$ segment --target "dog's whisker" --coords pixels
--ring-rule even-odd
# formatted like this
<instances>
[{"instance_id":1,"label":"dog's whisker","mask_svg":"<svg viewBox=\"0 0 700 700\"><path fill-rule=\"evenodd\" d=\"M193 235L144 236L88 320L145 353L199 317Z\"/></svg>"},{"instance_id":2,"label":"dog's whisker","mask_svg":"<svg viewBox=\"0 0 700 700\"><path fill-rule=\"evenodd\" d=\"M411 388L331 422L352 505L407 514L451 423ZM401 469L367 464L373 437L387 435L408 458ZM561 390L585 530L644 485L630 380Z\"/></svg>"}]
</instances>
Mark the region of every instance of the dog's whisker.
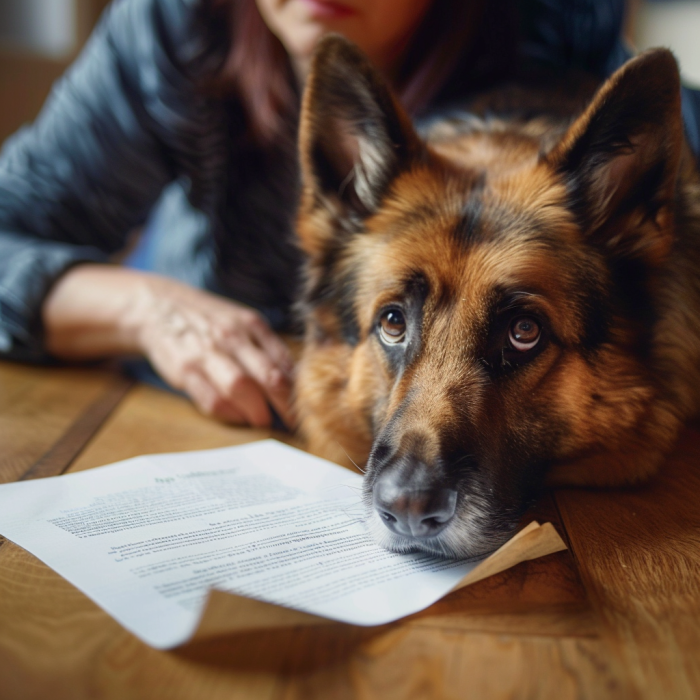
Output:
<instances>
[{"instance_id":1,"label":"dog's whisker","mask_svg":"<svg viewBox=\"0 0 700 700\"><path fill-rule=\"evenodd\" d=\"M356 467L355 468L363 474L366 474L366 470L361 468L349 455L345 449L340 442L336 440L336 442L338 445L343 451L352 464Z\"/></svg>"}]
</instances>

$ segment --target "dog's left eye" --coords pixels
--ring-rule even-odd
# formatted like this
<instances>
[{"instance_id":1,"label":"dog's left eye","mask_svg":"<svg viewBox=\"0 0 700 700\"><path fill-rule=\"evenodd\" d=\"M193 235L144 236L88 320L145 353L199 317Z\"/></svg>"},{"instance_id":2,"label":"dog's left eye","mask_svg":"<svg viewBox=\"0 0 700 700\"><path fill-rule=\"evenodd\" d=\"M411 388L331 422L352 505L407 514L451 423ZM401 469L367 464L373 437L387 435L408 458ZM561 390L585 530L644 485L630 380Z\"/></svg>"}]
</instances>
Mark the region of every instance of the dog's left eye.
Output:
<instances>
[{"instance_id":1,"label":"dog's left eye","mask_svg":"<svg viewBox=\"0 0 700 700\"><path fill-rule=\"evenodd\" d=\"M406 322L403 313L397 309L389 309L384 312L380 318L379 327L381 339L388 344L395 344L400 342L404 339L406 332Z\"/></svg>"},{"instance_id":2,"label":"dog's left eye","mask_svg":"<svg viewBox=\"0 0 700 700\"><path fill-rule=\"evenodd\" d=\"M509 341L513 348L521 352L525 352L535 347L539 342L541 335L541 327L537 320L530 316L520 316L511 322L509 330Z\"/></svg>"}]
</instances>

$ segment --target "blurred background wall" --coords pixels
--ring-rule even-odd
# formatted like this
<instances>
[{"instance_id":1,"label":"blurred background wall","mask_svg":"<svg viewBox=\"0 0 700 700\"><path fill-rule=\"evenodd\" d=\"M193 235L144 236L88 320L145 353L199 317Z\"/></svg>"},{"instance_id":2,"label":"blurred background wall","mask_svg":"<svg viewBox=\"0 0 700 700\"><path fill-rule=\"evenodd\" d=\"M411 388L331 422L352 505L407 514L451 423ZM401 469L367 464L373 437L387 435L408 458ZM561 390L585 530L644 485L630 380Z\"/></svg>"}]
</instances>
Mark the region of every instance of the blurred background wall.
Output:
<instances>
[{"instance_id":1,"label":"blurred background wall","mask_svg":"<svg viewBox=\"0 0 700 700\"><path fill-rule=\"evenodd\" d=\"M109 0L0 0L0 143L24 123L33 120L55 79L59 77L80 49ZM700 87L700 0L629 0L627 35L632 44L638 49L661 45L671 47L680 60L685 81L695 87Z\"/></svg>"},{"instance_id":2,"label":"blurred background wall","mask_svg":"<svg viewBox=\"0 0 700 700\"><path fill-rule=\"evenodd\" d=\"M33 120L47 95L53 82L60 76L80 49L109 0L0 0L0 143L23 124Z\"/></svg>"},{"instance_id":3,"label":"blurred background wall","mask_svg":"<svg viewBox=\"0 0 700 700\"><path fill-rule=\"evenodd\" d=\"M639 51L656 46L665 46L671 48L679 60L685 84L700 89L700 0L632 0L631 5L629 34L633 44Z\"/></svg>"}]
</instances>

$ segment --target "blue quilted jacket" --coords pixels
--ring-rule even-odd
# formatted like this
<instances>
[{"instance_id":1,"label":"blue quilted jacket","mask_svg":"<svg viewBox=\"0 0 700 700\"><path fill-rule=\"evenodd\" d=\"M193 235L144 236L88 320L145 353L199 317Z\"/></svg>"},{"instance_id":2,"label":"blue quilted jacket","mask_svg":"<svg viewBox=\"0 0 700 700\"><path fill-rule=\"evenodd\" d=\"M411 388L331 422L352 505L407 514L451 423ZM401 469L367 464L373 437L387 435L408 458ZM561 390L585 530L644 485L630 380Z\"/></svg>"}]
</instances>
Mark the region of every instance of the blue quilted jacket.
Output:
<instances>
[{"instance_id":1,"label":"blue quilted jacket","mask_svg":"<svg viewBox=\"0 0 700 700\"><path fill-rule=\"evenodd\" d=\"M40 307L51 284L70 266L83 261L106 261L124 247L130 232L145 224L147 231L136 257L138 265L250 304L262 311L276 328L283 328L288 320L300 258L290 234L297 182L293 144L282 145L279 152L261 154L244 138L245 114L234 96L225 100L210 96L200 87L220 66L226 48L213 36L204 0L117 0L109 7L80 57L54 88L39 118L7 141L0 156L0 353L18 359L43 359ZM624 0L513 0L518 22L515 61L520 67L529 62L561 69L581 68L603 77L619 66L629 55L619 39ZM700 100L697 93L686 91L683 108L688 136L697 154L700 143ZM471 88L466 68L447 98ZM495 53L504 51L498 35L490 41Z\"/></svg>"}]
</instances>

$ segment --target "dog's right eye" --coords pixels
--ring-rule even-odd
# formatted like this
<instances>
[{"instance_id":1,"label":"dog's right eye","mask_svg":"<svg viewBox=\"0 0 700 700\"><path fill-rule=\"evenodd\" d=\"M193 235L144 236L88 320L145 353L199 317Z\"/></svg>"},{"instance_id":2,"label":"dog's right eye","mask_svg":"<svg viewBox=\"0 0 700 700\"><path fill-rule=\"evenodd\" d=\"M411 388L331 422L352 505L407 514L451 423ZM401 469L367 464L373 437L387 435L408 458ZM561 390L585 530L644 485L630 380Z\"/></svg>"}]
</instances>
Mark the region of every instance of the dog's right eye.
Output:
<instances>
[{"instance_id":1,"label":"dog's right eye","mask_svg":"<svg viewBox=\"0 0 700 700\"><path fill-rule=\"evenodd\" d=\"M541 327L537 320L529 316L521 316L512 322L509 329L509 342L514 349L520 352L526 352L534 348L538 343L541 337Z\"/></svg>"},{"instance_id":2,"label":"dog's right eye","mask_svg":"<svg viewBox=\"0 0 700 700\"><path fill-rule=\"evenodd\" d=\"M406 322L403 313L397 309L388 309L381 315L379 324L380 336L383 341L388 344L396 344L402 341L406 334Z\"/></svg>"}]
</instances>

